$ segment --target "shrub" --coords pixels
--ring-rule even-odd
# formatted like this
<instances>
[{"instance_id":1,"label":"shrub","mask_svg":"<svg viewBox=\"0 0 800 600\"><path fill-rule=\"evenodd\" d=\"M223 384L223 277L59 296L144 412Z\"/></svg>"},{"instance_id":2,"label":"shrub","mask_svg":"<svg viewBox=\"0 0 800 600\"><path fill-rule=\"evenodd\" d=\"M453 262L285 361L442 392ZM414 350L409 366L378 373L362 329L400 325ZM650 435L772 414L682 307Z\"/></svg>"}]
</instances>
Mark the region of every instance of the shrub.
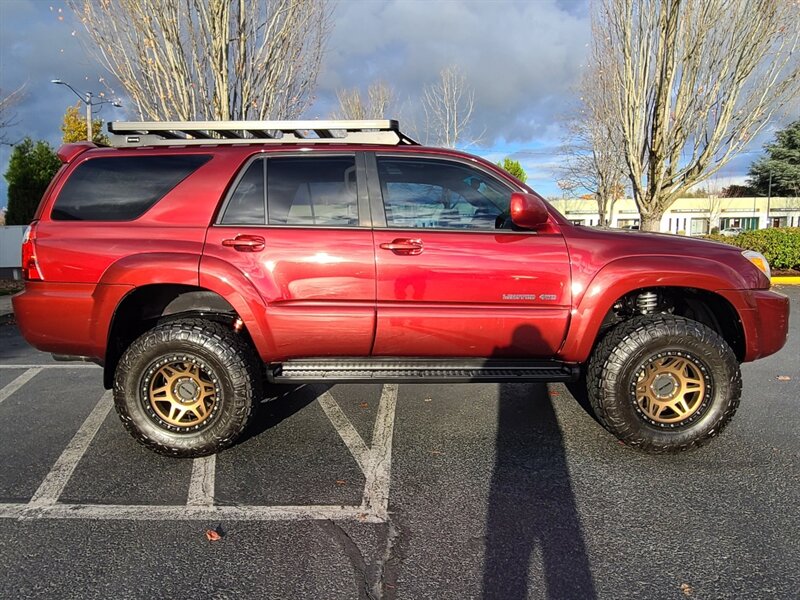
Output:
<instances>
[{"instance_id":1,"label":"shrub","mask_svg":"<svg viewBox=\"0 0 800 600\"><path fill-rule=\"evenodd\" d=\"M763 254L773 269L781 270L792 269L800 269L800 227L792 228L778 228L762 229L743 232L737 236L727 237L716 234L705 236L705 238L730 244L743 249L753 250Z\"/></svg>"},{"instance_id":2,"label":"shrub","mask_svg":"<svg viewBox=\"0 0 800 600\"><path fill-rule=\"evenodd\" d=\"M44 192L52 178L58 170L61 163L54 150L44 141L33 142L30 138L26 138L21 142L15 145L11 155L5 177L8 183L8 210L6 216L6 225L26 225L31 222Z\"/></svg>"}]
</instances>

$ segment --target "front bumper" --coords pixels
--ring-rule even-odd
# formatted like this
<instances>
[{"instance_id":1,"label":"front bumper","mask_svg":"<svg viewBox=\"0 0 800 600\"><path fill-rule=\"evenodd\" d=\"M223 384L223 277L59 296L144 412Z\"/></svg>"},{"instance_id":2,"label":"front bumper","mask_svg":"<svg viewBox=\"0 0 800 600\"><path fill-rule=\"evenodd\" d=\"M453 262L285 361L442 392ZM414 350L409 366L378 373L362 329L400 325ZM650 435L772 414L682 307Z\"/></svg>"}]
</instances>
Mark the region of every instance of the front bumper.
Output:
<instances>
[{"instance_id":1,"label":"front bumper","mask_svg":"<svg viewBox=\"0 0 800 600\"><path fill-rule=\"evenodd\" d=\"M779 351L786 343L789 325L789 298L782 294L769 290L722 290L718 292L728 300L738 312L744 332L746 346L745 350L744 363L771 355Z\"/></svg>"}]
</instances>

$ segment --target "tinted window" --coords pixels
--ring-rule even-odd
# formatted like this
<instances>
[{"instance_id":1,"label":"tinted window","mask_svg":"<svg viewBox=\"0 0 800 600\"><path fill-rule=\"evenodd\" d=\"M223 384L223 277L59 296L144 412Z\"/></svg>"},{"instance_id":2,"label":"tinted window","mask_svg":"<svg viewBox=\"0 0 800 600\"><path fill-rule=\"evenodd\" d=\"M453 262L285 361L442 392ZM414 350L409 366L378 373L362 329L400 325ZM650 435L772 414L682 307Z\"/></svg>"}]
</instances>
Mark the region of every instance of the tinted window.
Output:
<instances>
[{"instance_id":1,"label":"tinted window","mask_svg":"<svg viewBox=\"0 0 800 600\"><path fill-rule=\"evenodd\" d=\"M212 157L205 155L180 155L176 156L154 156L99 158L87 160L74 170L62 189L55 203L51 216L55 220L125 221L138 218L185 178Z\"/></svg>"},{"instance_id":2,"label":"tinted window","mask_svg":"<svg viewBox=\"0 0 800 600\"><path fill-rule=\"evenodd\" d=\"M268 220L270 225L312 225L353 226L358 225L358 215L355 158L351 157L328 157L270 158L267 163Z\"/></svg>"},{"instance_id":3,"label":"tinted window","mask_svg":"<svg viewBox=\"0 0 800 600\"><path fill-rule=\"evenodd\" d=\"M378 166L388 227L490 230L504 226L509 209L511 190L481 172L454 162L425 159L378 157Z\"/></svg>"},{"instance_id":4,"label":"tinted window","mask_svg":"<svg viewBox=\"0 0 800 600\"><path fill-rule=\"evenodd\" d=\"M240 179L229 201L222 219L222 224L257 225L265 225L264 160L258 159L251 163L244 174Z\"/></svg>"}]
</instances>

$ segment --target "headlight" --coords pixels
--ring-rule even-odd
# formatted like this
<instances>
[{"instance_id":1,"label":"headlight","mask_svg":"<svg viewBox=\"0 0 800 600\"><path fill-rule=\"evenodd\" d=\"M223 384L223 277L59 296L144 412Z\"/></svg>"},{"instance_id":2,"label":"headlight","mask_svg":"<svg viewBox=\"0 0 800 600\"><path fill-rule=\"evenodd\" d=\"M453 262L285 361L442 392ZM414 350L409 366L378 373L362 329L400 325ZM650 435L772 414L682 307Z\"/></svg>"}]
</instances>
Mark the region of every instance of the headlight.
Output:
<instances>
[{"instance_id":1,"label":"headlight","mask_svg":"<svg viewBox=\"0 0 800 600\"><path fill-rule=\"evenodd\" d=\"M752 263L770 279L771 279L771 271L767 260L761 253L750 250L742 251L743 256Z\"/></svg>"}]
</instances>

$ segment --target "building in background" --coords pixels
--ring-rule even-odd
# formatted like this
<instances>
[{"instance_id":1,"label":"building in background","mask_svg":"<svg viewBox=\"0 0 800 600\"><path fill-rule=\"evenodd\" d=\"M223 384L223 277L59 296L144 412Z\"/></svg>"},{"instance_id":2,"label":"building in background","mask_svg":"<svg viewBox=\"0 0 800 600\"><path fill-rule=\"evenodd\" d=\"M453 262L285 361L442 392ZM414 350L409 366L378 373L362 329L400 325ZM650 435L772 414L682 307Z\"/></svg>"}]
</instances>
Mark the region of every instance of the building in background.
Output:
<instances>
[{"instance_id":1,"label":"building in background","mask_svg":"<svg viewBox=\"0 0 800 600\"><path fill-rule=\"evenodd\" d=\"M756 198L725 198L713 196L705 198L680 198L665 213L661 222L661 232L686 235L702 235L710 232L714 228L722 229L737 228L747 230L774 227L800 227L800 197ZM596 226L600 219L594 199L572 198L550 200L553 206L575 225ZM634 229L639 227L639 214L633 199L628 198L615 202L612 208L610 221L611 227Z\"/></svg>"}]
</instances>

